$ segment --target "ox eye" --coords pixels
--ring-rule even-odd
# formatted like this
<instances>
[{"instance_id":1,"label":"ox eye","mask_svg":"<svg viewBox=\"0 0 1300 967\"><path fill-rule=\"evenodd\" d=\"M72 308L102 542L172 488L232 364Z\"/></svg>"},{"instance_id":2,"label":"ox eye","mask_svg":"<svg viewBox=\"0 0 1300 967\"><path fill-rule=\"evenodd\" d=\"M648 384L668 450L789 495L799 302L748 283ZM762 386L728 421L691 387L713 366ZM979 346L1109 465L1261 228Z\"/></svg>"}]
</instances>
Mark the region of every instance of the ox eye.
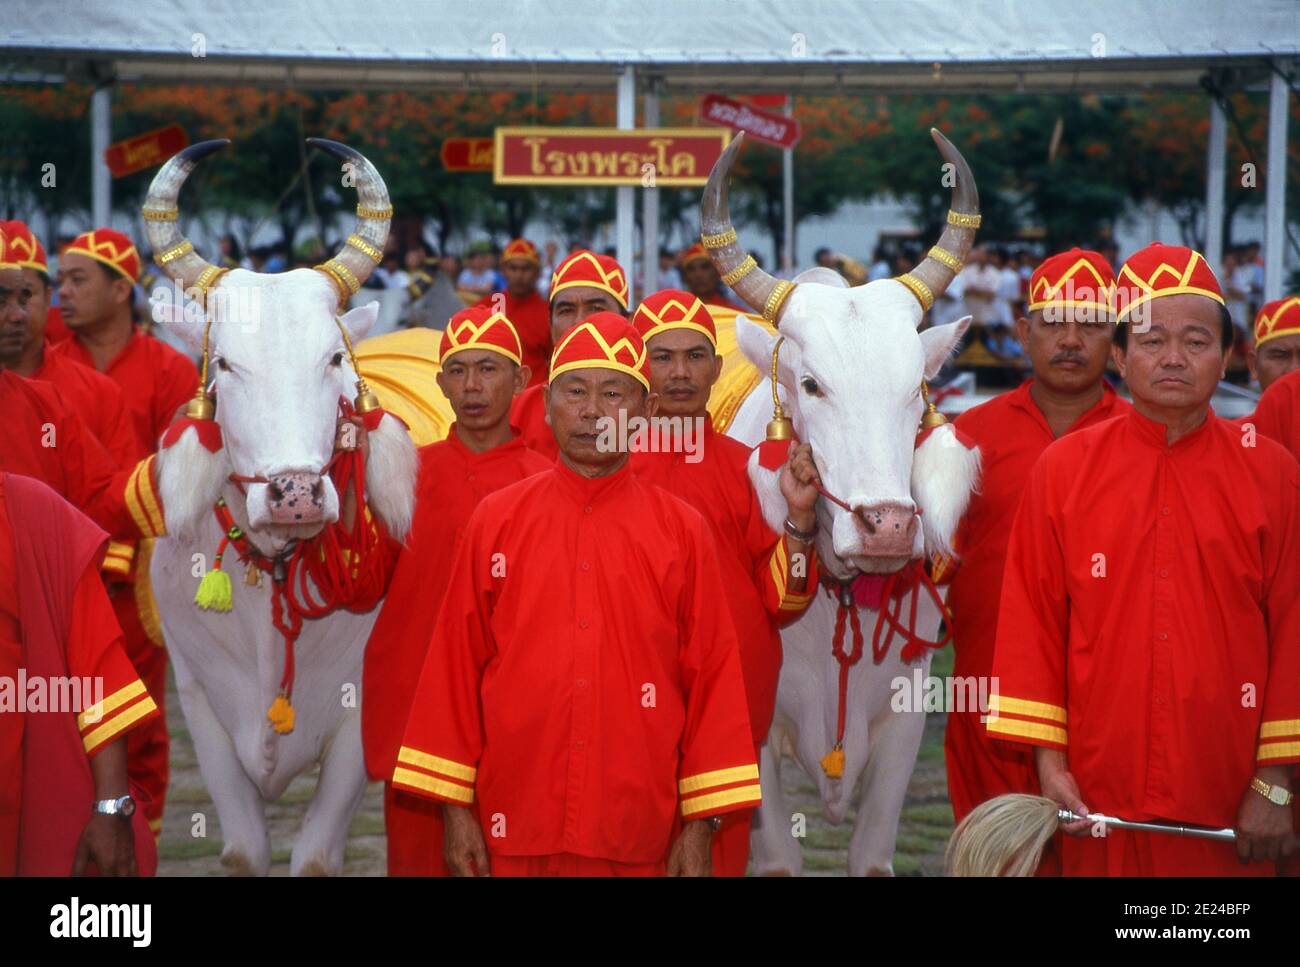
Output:
<instances>
[{"instance_id":1,"label":"ox eye","mask_svg":"<svg viewBox=\"0 0 1300 967\"><path fill-rule=\"evenodd\" d=\"M806 393L811 396L817 396L822 395L820 388L817 382L810 377L804 377L801 381L801 386Z\"/></svg>"},{"instance_id":2,"label":"ox eye","mask_svg":"<svg viewBox=\"0 0 1300 967\"><path fill-rule=\"evenodd\" d=\"M330 365L334 367L339 367L342 363L344 354L341 351L334 354L331 360Z\"/></svg>"},{"instance_id":3,"label":"ox eye","mask_svg":"<svg viewBox=\"0 0 1300 967\"><path fill-rule=\"evenodd\" d=\"M226 360L222 357L217 357L215 360L215 364L218 369L223 372L230 372L230 366Z\"/></svg>"}]
</instances>

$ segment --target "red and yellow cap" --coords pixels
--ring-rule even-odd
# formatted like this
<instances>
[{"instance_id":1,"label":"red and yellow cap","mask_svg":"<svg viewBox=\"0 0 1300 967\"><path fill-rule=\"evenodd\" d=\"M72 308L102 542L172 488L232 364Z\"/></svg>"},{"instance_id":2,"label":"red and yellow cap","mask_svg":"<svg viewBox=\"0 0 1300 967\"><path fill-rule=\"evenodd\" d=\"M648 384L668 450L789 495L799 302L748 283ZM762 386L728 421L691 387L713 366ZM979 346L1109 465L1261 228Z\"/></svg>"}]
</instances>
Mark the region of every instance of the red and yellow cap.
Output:
<instances>
[{"instance_id":1,"label":"red and yellow cap","mask_svg":"<svg viewBox=\"0 0 1300 967\"><path fill-rule=\"evenodd\" d=\"M696 242L682 252L679 258L679 262L683 266L698 260L711 261L708 251L701 242Z\"/></svg>"},{"instance_id":2,"label":"red and yellow cap","mask_svg":"<svg viewBox=\"0 0 1300 967\"><path fill-rule=\"evenodd\" d=\"M614 312L597 312L588 317L568 332L556 347L552 356L549 377L551 384L559 375L571 370L591 368L604 368L626 373L640 382L648 391L650 387L648 356L641 336L629 321Z\"/></svg>"},{"instance_id":3,"label":"red and yellow cap","mask_svg":"<svg viewBox=\"0 0 1300 967\"><path fill-rule=\"evenodd\" d=\"M0 222L0 230L8 239L3 260L6 267L30 268L48 275L48 264L45 251L28 226L19 220Z\"/></svg>"},{"instance_id":4,"label":"red and yellow cap","mask_svg":"<svg viewBox=\"0 0 1300 967\"><path fill-rule=\"evenodd\" d=\"M628 309L628 284L626 274L618 262L609 257L585 250L579 250L569 255L556 269L550 287L550 297L567 288L582 286L596 287L610 293L624 309Z\"/></svg>"},{"instance_id":5,"label":"red and yellow cap","mask_svg":"<svg viewBox=\"0 0 1300 967\"><path fill-rule=\"evenodd\" d=\"M1117 322L1123 323L1132 312L1156 298L1186 293L1202 295L1222 305L1224 301L1218 281L1203 255L1187 247L1153 243L1129 257L1121 268L1117 279L1114 304Z\"/></svg>"},{"instance_id":6,"label":"red and yellow cap","mask_svg":"<svg viewBox=\"0 0 1300 967\"><path fill-rule=\"evenodd\" d=\"M1300 297L1290 296L1283 299L1267 303L1261 307L1255 320L1254 329L1255 347L1271 339L1285 335L1300 334Z\"/></svg>"},{"instance_id":7,"label":"red and yellow cap","mask_svg":"<svg viewBox=\"0 0 1300 967\"><path fill-rule=\"evenodd\" d=\"M63 254L74 253L88 256L117 271L133 283L138 281L141 268L141 262L136 247L126 235L108 228L98 228L79 235L63 250Z\"/></svg>"},{"instance_id":8,"label":"red and yellow cap","mask_svg":"<svg viewBox=\"0 0 1300 967\"><path fill-rule=\"evenodd\" d=\"M529 240L522 238L517 238L509 242L502 251L500 262L515 260L521 260L540 265L540 255L536 246Z\"/></svg>"},{"instance_id":9,"label":"red and yellow cap","mask_svg":"<svg viewBox=\"0 0 1300 967\"><path fill-rule=\"evenodd\" d=\"M1075 247L1065 252L1050 256L1035 269L1030 279L1028 311L1042 310L1050 305L1062 308L1086 308L1107 315L1111 312L1115 279L1113 270L1104 257L1096 252Z\"/></svg>"},{"instance_id":10,"label":"red and yellow cap","mask_svg":"<svg viewBox=\"0 0 1300 967\"><path fill-rule=\"evenodd\" d=\"M445 366L449 357L464 350L482 350L498 353L520 366L522 359L522 349L517 330L504 314L492 311L488 306L477 306L462 310L451 317L443 333L440 346L440 365Z\"/></svg>"},{"instance_id":11,"label":"red and yellow cap","mask_svg":"<svg viewBox=\"0 0 1300 967\"><path fill-rule=\"evenodd\" d=\"M638 307L631 322L645 342L660 332L677 329L687 329L699 332L707 336L716 353L717 345L716 327L711 315L702 301L691 293L676 289L664 289L647 296Z\"/></svg>"},{"instance_id":12,"label":"red and yellow cap","mask_svg":"<svg viewBox=\"0 0 1300 967\"><path fill-rule=\"evenodd\" d=\"M12 257L10 253L10 248L4 227L6 223L0 223L0 270L20 269L21 267Z\"/></svg>"}]
</instances>

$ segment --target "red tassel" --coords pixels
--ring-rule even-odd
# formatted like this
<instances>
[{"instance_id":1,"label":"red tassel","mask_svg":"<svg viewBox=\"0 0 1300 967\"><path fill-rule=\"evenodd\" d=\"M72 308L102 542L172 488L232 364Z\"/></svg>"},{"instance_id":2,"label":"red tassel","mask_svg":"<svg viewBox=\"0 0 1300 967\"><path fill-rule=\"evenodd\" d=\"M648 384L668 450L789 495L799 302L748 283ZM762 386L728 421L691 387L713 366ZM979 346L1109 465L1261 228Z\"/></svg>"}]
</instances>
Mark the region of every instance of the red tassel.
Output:
<instances>
[{"instance_id":1,"label":"red tassel","mask_svg":"<svg viewBox=\"0 0 1300 967\"><path fill-rule=\"evenodd\" d=\"M760 466L770 471L777 471L787 462L790 449L795 442L792 438L783 440L766 440L758 445Z\"/></svg>"},{"instance_id":2,"label":"red tassel","mask_svg":"<svg viewBox=\"0 0 1300 967\"><path fill-rule=\"evenodd\" d=\"M196 429L199 441L208 450L213 453L220 451L223 445L221 426L215 420L200 420L189 417L185 417L172 423L166 430L161 439L161 447L165 449L174 445L180 438L186 429L192 426Z\"/></svg>"}]
</instances>

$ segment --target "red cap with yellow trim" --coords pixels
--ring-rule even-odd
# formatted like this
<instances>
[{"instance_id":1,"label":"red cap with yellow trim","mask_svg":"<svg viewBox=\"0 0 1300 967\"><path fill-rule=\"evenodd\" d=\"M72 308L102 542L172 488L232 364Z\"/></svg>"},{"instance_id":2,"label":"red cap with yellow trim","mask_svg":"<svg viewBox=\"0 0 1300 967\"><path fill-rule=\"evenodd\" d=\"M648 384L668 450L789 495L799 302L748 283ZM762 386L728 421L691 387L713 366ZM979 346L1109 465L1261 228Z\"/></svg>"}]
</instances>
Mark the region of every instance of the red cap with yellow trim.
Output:
<instances>
[{"instance_id":1,"label":"red cap with yellow trim","mask_svg":"<svg viewBox=\"0 0 1300 967\"><path fill-rule=\"evenodd\" d=\"M10 248L4 228L4 223L0 223L0 270L20 269L21 267L17 262L12 260L10 253Z\"/></svg>"},{"instance_id":2,"label":"red cap with yellow trim","mask_svg":"<svg viewBox=\"0 0 1300 967\"><path fill-rule=\"evenodd\" d=\"M12 262L21 268L30 268L48 275L48 264L45 251L28 226L23 222L16 220L0 222L0 229L5 235L8 241L4 261L9 268Z\"/></svg>"},{"instance_id":3,"label":"red cap with yellow trim","mask_svg":"<svg viewBox=\"0 0 1300 967\"><path fill-rule=\"evenodd\" d=\"M1085 308L1108 316L1111 311L1115 278L1111 266L1100 253L1075 247L1065 252L1050 256L1035 269L1030 279L1028 311L1042 310L1050 305L1061 308Z\"/></svg>"},{"instance_id":4,"label":"red cap with yellow trim","mask_svg":"<svg viewBox=\"0 0 1300 967\"><path fill-rule=\"evenodd\" d=\"M680 265L684 266L692 262L701 260L706 261L711 261L708 251L701 242L696 242L682 252L679 258Z\"/></svg>"},{"instance_id":5,"label":"red cap with yellow trim","mask_svg":"<svg viewBox=\"0 0 1300 967\"><path fill-rule=\"evenodd\" d=\"M1115 306L1117 322L1123 322L1133 312L1154 299L1184 293L1202 295L1222 305L1224 301L1218 281L1203 255L1187 247L1153 243L1129 257L1120 270L1115 289Z\"/></svg>"},{"instance_id":6,"label":"red cap with yellow trim","mask_svg":"<svg viewBox=\"0 0 1300 967\"><path fill-rule=\"evenodd\" d=\"M1256 318L1254 327L1255 347L1271 339L1286 335L1300 334L1300 297L1289 296L1283 299L1267 303L1261 307Z\"/></svg>"},{"instance_id":7,"label":"red cap with yellow trim","mask_svg":"<svg viewBox=\"0 0 1300 967\"><path fill-rule=\"evenodd\" d=\"M111 229L102 227L78 235L64 250L62 254L73 253L88 256L117 271L133 283L138 281L141 268L141 263L136 247L126 235Z\"/></svg>"},{"instance_id":8,"label":"red cap with yellow trim","mask_svg":"<svg viewBox=\"0 0 1300 967\"><path fill-rule=\"evenodd\" d=\"M536 246L529 240L522 238L517 238L507 244L501 254L501 262L513 260L521 260L540 265L540 255Z\"/></svg>"},{"instance_id":9,"label":"red cap with yellow trim","mask_svg":"<svg viewBox=\"0 0 1300 967\"><path fill-rule=\"evenodd\" d=\"M664 289L647 296L638 307L632 319L632 323L645 342L660 332L677 329L687 329L699 332L706 336L716 351L717 345L716 327L711 315L702 301L691 293L676 289Z\"/></svg>"},{"instance_id":10,"label":"red cap with yellow trim","mask_svg":"<svg viewBox=\"0 0 1300 967\"><path fill-rule=\"evenodd\" d=\"M495 352L507 358L517 365L521 365L522 355L521 343L516 329L504 314L492 311L488 306L477 306L462 310L451 317L443 333L440 346L440 365L445 365L449 357L456 353L468 350L479 350Z\"/></svg>"},{"instance_id":11,"label":"red cap with yellow trim","mask_svg":"<svg viewBox=\"0 0 1300 967\"><path fill-rule=\"evenodd\" d=\"M558 376L565 372L578 369L601 368L622 372L638 380L648 391L650 387L648 358L644 343L639 333L626 319L614 312L593 313L568 332L553 351L548 382L553 383Z\"/></svg>"},{"instance_id":12,"label":"red cap with yellow trim","mask_svg":"<svg viewBox=\"0 0 1300 967\"><path fill-rule=\"evenodd\" d=\"M628 285L626 273L615 259L586 250L579 250L569 255L556 269L549 289L551 299L559 292L570 287L585 286L598 288L610 293L625 310L628 306Z\"/></svg>"}]
</instances>

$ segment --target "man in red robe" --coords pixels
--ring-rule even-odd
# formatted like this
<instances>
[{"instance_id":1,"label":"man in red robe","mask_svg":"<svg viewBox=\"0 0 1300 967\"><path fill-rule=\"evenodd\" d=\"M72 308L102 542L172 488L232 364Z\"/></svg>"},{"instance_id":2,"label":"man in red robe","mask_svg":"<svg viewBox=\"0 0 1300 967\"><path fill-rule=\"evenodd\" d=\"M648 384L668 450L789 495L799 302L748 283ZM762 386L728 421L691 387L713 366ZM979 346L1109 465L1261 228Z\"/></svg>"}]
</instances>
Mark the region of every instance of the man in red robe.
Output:
<instances>
[{"instance_id":1,"label":"man in red robe","mask_svg":"<svg viewBox=\"0 0 1300 967\"><path fill-rule=\"evenodd\" d=\"M1262 391L1267 391L1270 386L1281 377L1300 368L1300 296L1289 296L1262 306L1256 316L1252 342L1246 353L1248 366L1252 377L1258 380Z\"/></svg>"},{"instance_id":2,"label":"man in red robe","mask_svg":"<svg viewBox=\"0 0 1300 967\"><path fill-rule=\"evenodd\" d=\"M98 575L98 559L104 549L104 533L43 484L31 478L0 472L0 876L25 875L65 876L94 870L104 875L154 874L156 863L153 840L142 814L136 814L127 768L125 734L161 717L122 649L120 632Z\"/></svg>"},{"instance_id":3,"label":"man in red robe","mask_svg":"<svg viewBox=\"0 0 1300 967\"><path fill-rule=\"evenodd\" d=\"M131 314L133 290L141 270L139 255L128 237L104 227L79 235L61 254L59 295L64 321L74 335L50 351L91 367L115 381L123 391L136 438L135 462L155 453L160 437L179 409L193 394L199 375L192 361L158 339L137 332ZM110 596L125 636L127 652L159 707L164 707L166 682L166 653L162 643L149 637L138 611L134 584L137 579L140 555L136 555L127 577L110 585ZM131 772L149 794L144 808L155 830L160 832L168 774L168 737L164 720L132 734L130 741Z\"/></svg>"},{"instance_id":4,"label":"man in red robe","mask_svg":"<svg viewBox=\"0 0 1300 967\"><path fill-rule=\"evenodd\" d=\"M1015 389L963 412L954 426L981 449L981 484L971 501L956 538L961 563L951 581L947 603L953 617L954 677L961 681L987 681L991 675L998 608L1010 530L1029 472L1043 451L1058 437L1098 424L1130 409L1103 378L1110 351L1113 326L1110 304L1114 272L1101 254L1076 248L1047 258L1031 275L1027 315L1017 321L1018 336L1032 364L1032 376ZM949 709L944 740L949 792L956 822L985 800L1010 792L1038 793L1037 778L1030 750L991 740L983 726L984 709Z\"/></svg>"},{"instance_id":5,"label":"man in red robe","mask_svg":"<svg viewBox=\"0 0 1300 967\"><path fill-rule=\"evenodd\" d=\"M727 299L723 292L721 277L706 248L701 243L697 242L683 251L680 257L681 276L685 288L707 305L730 309L740 312L749 312L750 310Z\"/></svg>"},{"instance_id":6,"label":"man in red robe","mask_svg":"<svg viewBox=\"0 0 1300 967\"><path fill-rule=\"evenodd\" d=\"M519 237L506 245L501 256L500 267L506 281L506 290L488 295L476 305L505 316L517 332L522 349L522 364L531 371L527 387L544 384L552 346L549 303L538 293L537 286L541 264L537 247L530 241Z\"/></svg>"},{"instance_id":7,"label":"man in red robe","mask_svg":"<svg viewBox=\"0 0 1300 967\"><path fill-rule=\"evenodd\" d=\"M1263 437L1244 447L1241 428L1216 416L1208 403L1226 366L1234 334L1217 281L1201 255L1186 248L1153 244L1130 257L1117 276L1114 358L1133 395L1134 408L1125 415L1065 436L1048 447L1032 471L1012 530L1001 599L993 671L999 686L987 726L995 738L1032 746L1042 793L1075 813L1236 828L1237 844L1128 831L1098 831L1086 820L1066 825L1061 850L1062 872L1068 875L1273 875L1275 861L1294 850L1289 767L1300 759L1300 466L1282 447Z\"/></svg>"},{"instance_id":8,"label":"man in red robe","mask_svg":"<svg viewBox=\"0 0 1300 967\"><path fill-rule=\"evenodd\" d=\"M518 336L508 318L483 307L474 307L453 315L442 337L438 382L457 417L445 439L421 448L416 507L411 531L400 554L386 598L366 648L363 679L362 726L368 773L373 780L385 780L385 817L389 875L444 875L442 808L423 797L395 791L390 781L440 604L452 575L453 552L475 507L487 495L549 467L551 463L527 448L508 421L510 403L530 379Z\"/></svg>"},{"instance_id":9,"label":"man in red robe","mask_svg":"<svg viewBox=\"0 0 1300 967\"><path fill-rule=\"evenodd\" d=\"M751 448L714 430L706 402L722 368L714 322L703 302L686 291L666 289L646 297L631 320L647 345L651 391L659 397L654 449L640 448L630 456L632 469L642 480L661 487L701 512L719 549L718 568L739 642L755 756L766 737L773 715L782 656L780 628L802 616L816 593L818 574L814 547L816 488L810 481L816 477L808 444L793 448L779 479L788 510L786 532L779 537L767 526L747 473ZM752 810L728 813L713 840L712 867L714 876L743 876L747 865Z\"/></svg>"},{"instance_id":10,"label":"man in red robe","mask_svg":"<svg viewBox=\"0 0 1300 967\"><path fill-rule=\"evenodd\" d=\"M614 312L625 316L628 310L629 292L626 273L613 258L580 249L568 256L555 270L550 289L550 332L552 343L556 345L577 324L596 312ZM552 461L558 457L556 439L546 421L547 412L544 397L545 384L536 384L515 398L509 422L518 428L526 446Z\"/></svg>"},{"instance_id":11,"label":"man in red robe","mask_svg":"<svg viewBox=\"0 0 1300 967\"><path fill-rule=\"evenodd\" d=\"M613 428L655 413L643 341L624 317L600 312L574 327L554 351L547 390L548 415L562 455L552 468L486 497L470 517L437 622L392 781L395 786L445 803L448 866L459 875L709 875L712 817L756 806L760 793L737 641L716 569L717 549L699 512L630 472L626 443Z\"/></svg>"},{"instance_id":12,"label":"man in red robe","mask_svg":"<svg viewBox=\"0 0 1300 967\"><path fill-rule=\"evenodd\" d=\"M1252 417L1247 418L1254 426L1257 432L1279 442L1300 461L1300 371L1293 371L1281 377L1264 392Z\"/></svg>"}]
</instances>

